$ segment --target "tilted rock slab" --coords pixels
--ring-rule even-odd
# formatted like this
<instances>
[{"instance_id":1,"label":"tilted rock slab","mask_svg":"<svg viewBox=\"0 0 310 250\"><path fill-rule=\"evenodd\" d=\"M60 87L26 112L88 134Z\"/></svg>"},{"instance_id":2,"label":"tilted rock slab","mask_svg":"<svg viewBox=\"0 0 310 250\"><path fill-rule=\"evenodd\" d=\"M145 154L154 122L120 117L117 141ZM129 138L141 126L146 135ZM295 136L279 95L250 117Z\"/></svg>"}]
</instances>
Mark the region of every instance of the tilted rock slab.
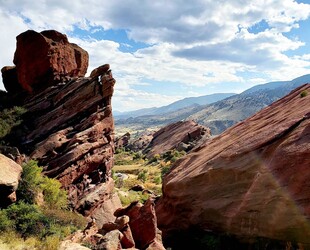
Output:
<instances>
[{"instance_id":1,"label":"tilted rock slab","mask_svg":"<svg viewBox=\"0 0 310 250\"><path fill-rule=\"evenodd\" d=\"M103 206L107 205L111 208L115 206L114 210L122 204L112 194L114 183L111 178L111 169L113 165L114 145L114 123L112 115L111 99L115 82L108 65L105 65L104 70L92 78L73 78L68 82L60 83L54 86L49 87L39 93L30 95L25 99L24 104L27 112L24 116L22 125L14 129L7 139L12 145L19 146L20 151L39 161L39 165L44 167L43 174L58 179L68 192L73 208L85 215L90 216L100 210L108 210ZM105 222L102 216L96 214L101 224ZM113 210L109 219L114 219Z\"/></svg>"},{"instance_id":2,"label":"tilted rock slab","mask_svg":"<svg viewBox=\"0 0 310 250\"><path fill-rule=\"evenodd\" d=\"M175 123L170 124L162 128L153 134L153 137L147 148L143 151L146 153L147 158L152 158L156 154L161 154L173 149L179 149L180 144L195 143L194 144L204 137L210 137L210 130L204 126L200 125L193 121L180 121ZM191 148L195 147L193 145Z\"/></svg>"},{"instance_id":3,"label":"tilted rock slab","mask_svg":"<svg viewBox=\"0 0 310 250\"><path fill-rule=\"evenodd\" d=\"M228 233L247 238L264 237L275 239L305 243L310 243L310 128L310 85L306 84L244 121L229 129L178 161L164 180L163 187L163 197L157 205L157 215L159 228L166 234L175 230L185 230L193 225L209 231ZM307 96L301 98L301 91L307 91Z\"/></svg>"}]
</instances>

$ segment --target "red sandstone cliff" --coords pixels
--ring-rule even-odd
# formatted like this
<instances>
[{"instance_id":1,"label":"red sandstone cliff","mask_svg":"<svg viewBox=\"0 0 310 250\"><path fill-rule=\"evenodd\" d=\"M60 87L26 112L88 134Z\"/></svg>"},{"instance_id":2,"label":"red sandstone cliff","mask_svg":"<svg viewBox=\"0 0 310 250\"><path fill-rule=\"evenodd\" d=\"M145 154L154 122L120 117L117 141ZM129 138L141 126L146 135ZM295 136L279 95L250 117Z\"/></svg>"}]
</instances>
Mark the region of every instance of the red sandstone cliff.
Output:
<instances>
[{"instance_id":1,"label":"red sandstone cliff","mask_svg":"<svg viewBox=\"0 0 310 250\"><path fill-rule=\"evenodd\" d=\"M66 36L56 31L44 31L40 33L33 31L27 31L17 37L17 47L14 61L16 65L12 74L18 74L14 78L16 82L12 81L6 76L11 67L5 67L2 71L5 84L12 102L16 102L27 110L23 117L23 123L12 131L5 139L11 146L15 146L32 159L36 159L43 168L43 172L46 176L57 178L68 192L72 207L86 216L91 216L96 219L99 226L109 220L114 220L113 212L120 204L118 197L112 193L114 183L111 177L111 169L113 165L114 143L114 123L112 115L111 99L115 82L108 64L102 66L92 72L91 77L83 77L87 70L88 60L87 52L73 44L69 43ZM32 90L31 93L20 95L20 89ZM37 53L32 53L34 49Z\"/></svg>"},{"instance_id":2,"label":"red sandstone cliff","mask_svg":"<svg viewBox=\"0 0 310 250\"><path fill-rule=\"evenodd\" d=\"M157 205L157 215L160 228L167 234L172 231L186 229L194 225L209 231L227 233L247 238L261 237L306 243L310 243L310 185L310 95L301 98L301 92L306 91L310 94L310 85L308 84L295 90L287 96L267 107L255 115L229 129L220 135L208 141L202 146L177 162L169 174L165 177L163 185L163 196Z\"/></svg>"}]
</instances>

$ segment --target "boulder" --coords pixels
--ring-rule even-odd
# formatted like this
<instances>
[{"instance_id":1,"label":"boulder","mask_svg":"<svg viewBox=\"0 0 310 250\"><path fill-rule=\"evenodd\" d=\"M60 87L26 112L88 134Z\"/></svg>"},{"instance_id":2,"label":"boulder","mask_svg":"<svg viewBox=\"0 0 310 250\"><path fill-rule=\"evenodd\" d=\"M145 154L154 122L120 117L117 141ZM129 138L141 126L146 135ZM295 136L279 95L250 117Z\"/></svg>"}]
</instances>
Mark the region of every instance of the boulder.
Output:
<instances>
[{"instance_id":1,"label":"boulder","mask_svg":"<svg viewBox=\"0 0 310 250\"><path fill-rule=\"evenodd\" d=\"M85 247L80 244L72 242L68 240L64 240L66 241L61 242L59 249L60 250L92 250L89 248Z\"/></svg>"},{"instance_id":2,"label":"boulder","mask_svg":"<svg viewBox=\"0 0 310 250\"><path fill-rule=\"evenodd\" d=\"M122 136L118 138L116 138L115 143L115 149L117 149L127 147L130 139L130 133L127 133Z\"/></svg>"},{"instance_id":3,"label":"boulder","mask_svg":"<svg viewBox=\"0 0 310 250\"><path fill-rule=\"evenodd\" d=\"M17 74L17 70L15 66L6 66L1 69L1 71L3 80L3 84L8 93L13 93L11 94L18 93L19 93L23 91L23 89L19 83L18 80Z\"/></svg>"},{"instance_id":4,"label":"boulder","mask_svg":"<svg viewBox=\"0 0 310 250\"><path fill-rule=\"evenodd\" d=\"M180 121L175 123L170 124L162 128L153 134L152 140L144 151L144 152L149 159L153 157L156 154L162 154L167 151L174 149L180 149L180 144L187 144L192 143L197 144L200 140L209 138L211 135L209 129L201 125L199 125L193 121ZM186 149L189 150L193 148L193 146L186 146Z\"/></svg>"},{"instance_id":5,"label":"boulder","mask_svg":"<svg viewBox=\"0 0 310 250\"><path fill-rule=\"evenodd\" d=\"M81 77L85 75L88 67L88 53L77 45L69 42L66 35L60 33L54 30L47 30L39 33L33 30L29 30L17 36L17 44L14 59L15 68L3 71L3 75L6 89L10 92L14 92L20 89L16 84L16 76L14 72L16 70L18 82L22 88L30 92L34 89L42 89L59 82L67 80L73 77ZM8 81L13 78L12 82Z\"/></svg>"},{"instance_id":6,"label":"boulder","mask_svg":"<svg viewBox=\"0 0 310 250\"><path fill-rule=\"evenodd\" d=\"M129 224L136 247L140 249L145 249L156 241L158 244L162 245L162 242L157 239L161 239L161 237L157 235L161 233L160 232L157 227L157 220L155 212L154 203L152 199L148 199L144 205L138 202L133 202L127 207L116 210L114 214L118 217L125 215L129 216L130 219Z\"/></svg>"},{"instance_id":7,"label":"boulder","mask_svg":"<svg viewBox=\"0 0 310 250\"><path fill-rule=\"evenodd\" d=\"M22 167L12 160L5 156L1 154L0 155L0 195L2 200L1 203L1 207L4 207L16 201L16 197L15 192L18 186L22 171Z\"/></svg>"},{"instance_id":8,"label":"boulder","mask_svg":"<svg viewBox=\"0 0 310 250\"><path fill-rule=\"evenodd\" d=\"M93 249L97 249L114 250L121 250L122 248L121 244L121 240L123 237L122 233L121 232L117 230L114 230L109 232L103 236L99 243L96 244Z\"/></svg>"},{"instance_id":9,"label":"boulder","mask_svg":"<svg viewBox=\"0 0 310 250\"><path fill-rule=\"evenodd\" d=\"M310 209L310 188L308 184L310 179L310 96L301 97L301 92L305 91L310 92L310 85L306 84L247 119L239 123L218 136L210 140L177 162L165 177L163 183L163 195L156 207L159 227L166 236L181 230L187 230L191 227L196 227L205 231L235 235L241 239L251 241L259 237L310 244L310 229L309 225Z\"/></svg>"}]
</instances>

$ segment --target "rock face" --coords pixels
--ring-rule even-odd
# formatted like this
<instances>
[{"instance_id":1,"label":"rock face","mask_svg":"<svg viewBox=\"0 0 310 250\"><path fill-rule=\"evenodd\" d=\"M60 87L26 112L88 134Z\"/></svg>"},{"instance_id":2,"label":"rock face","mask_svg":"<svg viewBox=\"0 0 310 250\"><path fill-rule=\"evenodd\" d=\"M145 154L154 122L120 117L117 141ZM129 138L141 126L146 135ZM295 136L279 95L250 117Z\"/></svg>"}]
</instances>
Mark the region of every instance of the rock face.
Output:
<instances>
[{"instance_id":1,"label":"rock face","mask_svg":"<svg viewBox=\"0 0 310 250\"><path fill-rule=\"evenodd\" d=\"M126 147L135 152L142 151L147 147L152 140L153 138L153 134L155 133L147 133L142 135L139 138L132 141L128 144L128 146Z\"/></svg>"},{"instance_id":2,"label":"rock face","mask_svg":"<svg viewBox=\"0 0 310 250\"><path fill-rule=\"evenodd\" d=\"M129 217L129 224L135 244L138 249L155 249L160 250L165 249L162 244L161 233L157 227L157 216L156 218L154 203L152 199L148 199L143 206L141 203L136 202L132 203L126 208L119 209L115 212L115 216L119 217L124 215Z\"/></svg>"},{"instance_id":3,"label":"rock face","mask_svg":"<svg viewBox=\"0 0 310 250\"><path fill-rule=\"evenodd\" d=\"M115 143L115 149L119 149L122 148L127 147L130 139L130 133L125 133L124 135L118 138L116 138Z\"/></svg>"},{"instance_id":4,"label":"rock face","mask_svg":"<svg viewBox=\"0 0 310 250\"><path fill-rule=\"evenodd\" d=\"M16 69L11 67L4 67L2 70L4 85L8 92L13 93L20 90L20 86L29 92L36 89L41 89L67 79L70 77L81 77L85 75L88 67L88 53L77 45L69 42L66 36L54 30L43 31L39 33L32 30L29 30L17 36L17 46L14 58L14 64L16 65Z\"/></svg>"},{"instance_id":5,"label":"rock face","mask_svg":"<svg viewBox=\"0 0 310 250\"><path fill-rule=\"evenodd\" d=\"M229 129L220 135L208 141L202 146L177 162L164 180L163 187L163 196L157 205L157 212L159 227L167 235L175 230L185 230L192 226L198 227L204 230L233 234L243 238L252 239L260 237L310 244L309 218L310 214L310 186L308 185L310 178L310 95L301 98L301 92L306 91L310 94L310 84L298 88L285 97L272 104L253 116Z\"/></svg>"},{"instance_id":6,"label":"rock face","mask_svg":"<svg viewBox=\"0 0 310 250\"><path fill-rule=\"evenodd\" d=\"M12 160L1 154L0 155L0 194L1 200L0 207L4 207L10 204L16 200L16 196L15 192L18 186L22 171L22 167L16 163Z\"/></svg>"},{"instance_id":7,"label":"rock face","mask_svg":"<svg viewBox=\"0 0 310 250\"><path fill-rule=\"evenodd\" d=\"M13 129L5 139L10 145L18 147L21 152L37 160L39 165L43 167L43 173L50 177L57 178L68 192L72 207L86 216L93 216L101 224L110 219L115 219L113 211L121 205L118 197L112 194L114 183L111 177L111 169L113 164L114 144L114 123L112 115L111 99L115 82L108 64L103 65L94 70L91 77L85 78L76 76L83 76L87 70L88 58L87 53L76 45L69 43L66 36L55 31L44 31L40 33L33 31L28 31L17 36L17 47L14 60L16 66L19 83L26 89L37 88L18 102L28 111L23 116L21 125ZM12 102L16 101L12 97ZM104 215L100 215L104 211Z\"/></svg>"},{"instance_id":8,"label":"rock face","mask_svg":"<svg viewBox=\"0 0 310 250\"><path fill-rule=\"evenodd\" d=\"M151 158L156 154L161 154L169 150L176 149L180 151L184 150L188 151L194 147L202 138L206 138L210 137L210 130L203 126L199 125L193 121L181 121L174 123L170 124L164 127L155 133L152 140L144 151L146 154L147 158Z\"/></svg>"}]
</instances>

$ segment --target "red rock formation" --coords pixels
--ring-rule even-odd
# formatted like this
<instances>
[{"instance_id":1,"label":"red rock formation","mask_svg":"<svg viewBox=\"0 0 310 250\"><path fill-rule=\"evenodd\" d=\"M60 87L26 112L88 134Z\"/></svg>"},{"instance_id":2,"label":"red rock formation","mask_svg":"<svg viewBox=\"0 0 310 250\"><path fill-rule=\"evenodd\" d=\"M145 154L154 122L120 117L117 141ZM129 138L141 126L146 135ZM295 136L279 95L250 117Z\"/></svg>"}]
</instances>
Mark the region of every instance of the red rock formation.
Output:
<instances>
[{"instance_id":1,"label":"red rock formation","mask_svg":"<svg viewBox=\"0 0 310 250\"><path fill-rule=\"evenodd\" d=\"M184 150L188 151L193 148L200 139L204 138L208 138L210 135L210 130L203 126L199 125L193 121L180 121L175 123L167 125L155 133L152 140L148 146L144 151L149 159L156 154L161 154L169 150L176 149L180 151Z\"/></svg>"},{"instance_id":2,"label":"red rock formation","mask_svg":"<svg viewBox=\"0 0 310 250\"><path fill-rule=\"evenodd\" d=\"M88 65L88 53L84 50L75 44L69 43L66 35L60 33L56 31L52 30L43 31L39 33L32 30L29 30L17 36L17 46L14 58L14 63L16 66L16 70L18 81L21 87L29 92L30 92L34 89L41 89L61 81L67 80L71 77L80 77L85 75ZM4 84L8 92L15 93L15 91L19 91L16 81L15 69L3 68L2 72L4 80Z\"/></svg>"},{"instance_id":3,"label":"red rock formation","mask_svg":"<svg viewBox=\"0 0 310 250\"><path fill-rule=\"evenodd\" d=\"M0 196L1 198L0 207L5 207L10 204L16 201L16 196L15 192L18 186L22 171L22 167L16 163L12 160L1 154L0 155Z\"/></svg>"},{"instance_id":4,"label":"red rock formation","mask_svg":"<svg viewBox=\"0 0 310 250\"><path fill-rule=\"evenodd\" d=\"M125 134L120 137L116 138L115 143L115 149L122 148L126 147L128 145L130 138L130 133L127 133Z\"/></svg>"},{"instance_id":5,"label":"red rock formation","mask_svg":"<svg viewBox=\"0 0 310 250\"><path fill-rule=\"evenodd\" d=\"M165 249L162 244L161 236L161 232L157 229L157 220L155 212L154 203L152 199L148 199L143 206L141 203L135 202L129 205L128 207L116 210L114 215L118 217L121 216L126 215L130 217L129 225L137 248L142 249L155 249L160 250Z\"/></svg>"},{"instance_id":6,"label":"red rock formation","mask_svg":"<svg viewBox=\"0 0 310 250\"><path fill-rule=\"evenodd\" d=\"M111 99L115 82L108 64L99 67L90 78L71 78L77 76L83 76L87 70L88 56L86 52L75 45L69 43L66 36L55 31L46 31L39 33L32 31L28 31L17 36L17 48L14 59L16 66L19 81L24 88L36 87L38 91L33 92L20 101L27 111L23 118L23 123L9 134L6 141L39 162L39 165L43 167L43 172L46 176L57 178L68 192L72 208L84 215L94 218L98 226L115 219L113 212L121 206L118 196L113 193L114 182L111 178L111 169L113 165L114 143L114 124L112 114ZM8 68L4 75L11 70L15 70ZM62 77L68 78L64 83ZM52 82L54 86L49 86ZM15 91L14 87L11 91Z\"/></svg>"},{"instance_id":7,"label":"red rock formation","mask_svg":"<svg viewBox=\"0 0 310 250\"><path fill-rule=\"evenodd\" d=\"M193 225L205 230L228 233L247 238L264 237L275 239L305 243L310 243L310 183L310 95L301 98L301 91L310 92L310 85L308 84L297 89L285 97L267 107L255 115L229 129L177 162L169 174L165 177L163 185L163 197L157 206L157 213L159 226L166 234L174 230L186 229Z\"/></svg>"},{"instance_id":8,"label":"red rock formation","mask_svg":"<svg viewBox=\"0 0 310 250\"><path fill-rule=\"evenodd\" d=\"M140 136L139 138L132 141L127 145L128 146L126 147L135 152L142 151L147 148L147 147L152 140L153 138L153 133L148 133Z\"/></svg>"}]
</instances>

